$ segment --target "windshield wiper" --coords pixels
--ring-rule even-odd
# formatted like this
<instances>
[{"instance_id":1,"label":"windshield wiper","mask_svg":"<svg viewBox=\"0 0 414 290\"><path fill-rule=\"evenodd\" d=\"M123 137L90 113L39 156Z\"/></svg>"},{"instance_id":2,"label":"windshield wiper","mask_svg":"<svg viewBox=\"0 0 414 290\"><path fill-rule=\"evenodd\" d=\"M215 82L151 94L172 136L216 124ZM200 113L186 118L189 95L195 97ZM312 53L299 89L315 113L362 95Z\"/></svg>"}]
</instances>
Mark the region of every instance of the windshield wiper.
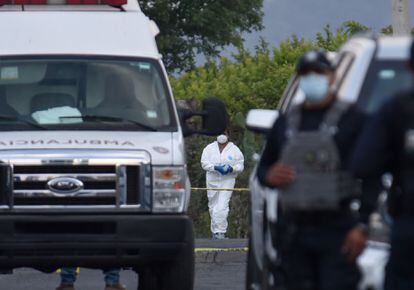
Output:
<instances>
[{"instance_id":1,"label":"windshield wiper","mask_svg":"<svg viewBox=\"0 0 414 290\"><path fill-rule=\"evenodd\" d=\"M154 132L158 131L157 129L148 125L141 123L137 121L123 118L119 117L108 116L94 115L83 115L81 116L62 116L58 118L63 119L82 119L86 121L110 122L130 123L138 126L149 131L154 131Z\"/></svg>"},{"instance_id":2,"label":"windshield wiper","mask_svg":"<svg viewBox=\"0 0 414 290\"><path fill-rule=\"evenodd\" d=\"M23 123L27 125L29 125L36 128L44 130L46 130L48 129L40 125L29 120L25 119L15 116L0 115L0 120L13 121L15 121Z\"/></svg>"}]
</instances>

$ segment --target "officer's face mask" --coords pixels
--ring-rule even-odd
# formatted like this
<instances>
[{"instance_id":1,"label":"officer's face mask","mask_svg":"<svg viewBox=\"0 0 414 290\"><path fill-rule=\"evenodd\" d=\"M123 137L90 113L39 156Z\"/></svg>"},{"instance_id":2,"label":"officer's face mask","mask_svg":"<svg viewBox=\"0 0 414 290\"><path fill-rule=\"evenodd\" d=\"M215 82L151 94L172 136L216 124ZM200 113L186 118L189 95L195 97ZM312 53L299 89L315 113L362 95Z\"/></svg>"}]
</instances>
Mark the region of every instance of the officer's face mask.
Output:
<instances>
[{"instance_id":1,"label":"officer's face mask","mask_svg":"<svg viewBox=\"0 0 414 290\"><path fill-rule=\"evenodd\" d=\"M310 73L301 77L299 84L299 88L302 90L305 95L307 101L313 102L317 102L323 100L329 91L330 83L328 75L314 73Z\"/></svg>"},{"instance_id":2,"label":"officer's face mask","mask_svg":"<svg viewBox=\"0 0 414 290\"><path fill-rule=\"evenodd\" d=\"M228 137L225 135L221 135L217 137L217 142L220 144L226 144L228 141Z\"/></svg>"}]
</instances>

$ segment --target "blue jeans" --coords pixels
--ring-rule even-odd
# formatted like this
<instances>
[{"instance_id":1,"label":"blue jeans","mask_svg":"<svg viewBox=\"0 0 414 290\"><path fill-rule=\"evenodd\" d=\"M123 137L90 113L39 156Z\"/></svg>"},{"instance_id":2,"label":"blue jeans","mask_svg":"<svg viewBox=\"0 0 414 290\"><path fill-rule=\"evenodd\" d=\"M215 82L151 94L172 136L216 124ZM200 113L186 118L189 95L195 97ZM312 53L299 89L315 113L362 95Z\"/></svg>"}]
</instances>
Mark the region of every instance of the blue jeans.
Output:
<instances>
[{"instance_id":1,"label":"blue jeans","mask_svg":"<svg viewBox=\"0 0 414 290\"><path fill-rule=\"evenodd\" d=\"M106 285L111 285L118 284L120 280L120 273L121 269L119 268L113 268L104 271L105 279L104 277ZM77 277L76 268L62 268L61 271L61 283L64 284L74 284L76 280Z\"/></svg>"}]
</instances>

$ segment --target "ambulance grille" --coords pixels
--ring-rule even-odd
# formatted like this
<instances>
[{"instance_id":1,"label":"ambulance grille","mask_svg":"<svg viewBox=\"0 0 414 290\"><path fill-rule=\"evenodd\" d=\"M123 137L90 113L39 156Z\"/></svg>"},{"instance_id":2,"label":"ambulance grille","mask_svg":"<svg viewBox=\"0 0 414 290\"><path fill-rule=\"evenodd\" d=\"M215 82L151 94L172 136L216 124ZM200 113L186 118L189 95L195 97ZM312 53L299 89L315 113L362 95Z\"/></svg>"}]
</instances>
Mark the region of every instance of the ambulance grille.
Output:
<instances>
[{"instance_id":1,"label":"ambulance grille","mask_svg":"<svg viewBox=\"0 0 414 290\"><path fill-rule=\"evenodd\" d=\"M139 166L89 165L14 165L12 170L13 182L13 187L12 202L13 206L108 206L139 205Z\"/></svg>"}]
</instances>

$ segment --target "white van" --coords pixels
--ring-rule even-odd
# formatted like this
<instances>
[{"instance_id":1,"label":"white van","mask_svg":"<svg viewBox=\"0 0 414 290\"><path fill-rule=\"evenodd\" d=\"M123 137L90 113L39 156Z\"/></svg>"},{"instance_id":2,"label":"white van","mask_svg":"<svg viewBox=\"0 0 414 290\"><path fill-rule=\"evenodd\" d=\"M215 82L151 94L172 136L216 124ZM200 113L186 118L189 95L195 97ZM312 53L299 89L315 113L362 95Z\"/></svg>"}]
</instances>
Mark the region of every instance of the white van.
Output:
<instances>
[{"instance_id":1,"label":"white van","mask_svg":"<svg viewBox=\"0 0 414 290\"><path fill-rule=\"evenodd\" d=\"M375 114L381 106L398 92L410 89L412 85L412 74L407 65L412 37L370 37L361 35L353 38L346 43L334 58L337 79L336 86L338 99L354 104L360 109L369 115ZM277 221L277 191L261 186L258 181L254 171L251 176L250 184L252 205L251 212L251 225L248 270L246 289L273 289L278 282L268 268L269 264L277 263L277 252L274 244L276 232L271 230ZM368 247L358 260L363 276L359 289L364 290L372 289L377 290L383 290L384 268L388 258L389 245L384 242L384 233L373 235ZM249 112L246 122L248 128L258 133L267 133L272 127L280 113L286 113L293 105L303 102L304 96L298 87L299 78L294 74L281 99L278 110L253 110ZM385 177L385 183L389 182Z\"/></svg>"},{"instance_id":2,"label":"white van","mask_svg":"<svg viewBox=\"0 0 414 290\"><path fill-rule=\"evenodd\" d=\"M216 135L225 130L226 114L223 103L215 99L205 99L202 113L203 127L197 132L185 126L185 120L195 114L187 111L179 115L175 105L169 81L156 45L155 37L159 32L156 24L142 13L137 1L117 0L72 0L54 0L50 1L42 0L0 0L0 200L0 268L6 270L22 267L30 267L45 271L51 271L62 266L76 266L103 268L110 266L133 267L140 275L140 289L166 289L193 290L194 262L194 242L192 222L186 214L190 196L190 186L184 152L184 134L201 133Z\"/></svg>"}]
</instances>

